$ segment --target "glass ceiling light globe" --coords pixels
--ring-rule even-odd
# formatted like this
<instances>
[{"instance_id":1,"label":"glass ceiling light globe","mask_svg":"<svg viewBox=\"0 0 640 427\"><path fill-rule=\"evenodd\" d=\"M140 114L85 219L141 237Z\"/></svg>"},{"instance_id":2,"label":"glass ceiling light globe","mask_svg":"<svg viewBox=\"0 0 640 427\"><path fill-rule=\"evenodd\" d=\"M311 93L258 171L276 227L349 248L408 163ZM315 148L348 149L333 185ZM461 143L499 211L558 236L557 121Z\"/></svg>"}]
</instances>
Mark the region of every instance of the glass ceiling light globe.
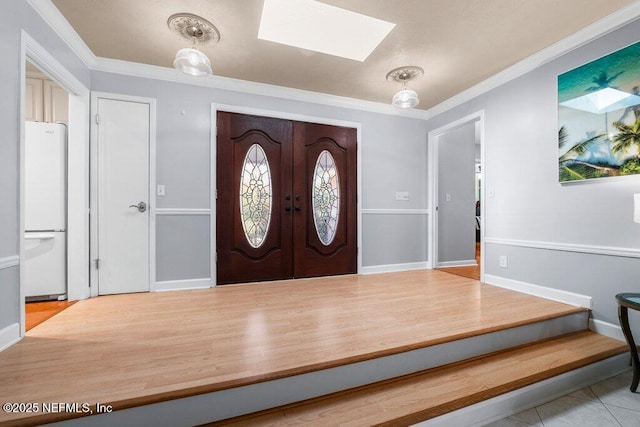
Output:
<instances>
[{"instance_id":1,"label":"glass ceiling light globe","mask_svg":"<svg viewBox=\"0 0 640 427\"><path fill-rule=\"evenodd\" d=\"M416 92L412 90L404 88L398 92L393 96L392 103L393 107L404 108L414 108L419 104L419 100Z\"/></svg>"},{"instance_id":2,"label":"glass ceiling light globe","mask_svg":"<svg viewBox=\"0 0 640 427\"><path fill-rule=\"evenodd\" d=\"M174 67L179 70L187 74L194 76L203 76L212 74L212 69L208 57L200 51L194 48L184 48L177 51L174 63Z\"/></svg>"}]
</instances>

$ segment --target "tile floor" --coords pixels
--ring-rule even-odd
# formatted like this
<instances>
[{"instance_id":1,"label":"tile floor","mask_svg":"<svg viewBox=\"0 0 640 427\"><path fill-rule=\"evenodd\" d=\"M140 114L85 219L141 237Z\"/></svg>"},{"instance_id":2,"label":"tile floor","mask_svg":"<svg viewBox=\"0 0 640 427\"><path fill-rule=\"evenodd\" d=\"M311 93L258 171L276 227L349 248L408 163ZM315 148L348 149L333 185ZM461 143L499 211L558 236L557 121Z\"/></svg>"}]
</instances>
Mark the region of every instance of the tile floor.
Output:
<instances>
[{"instance_id":1,"label":"tile floor","mask_svg":"<svg viewBox=\"0 0 640 427\"><path fill-rule=\"evenodd\" d=\"M489 424L484 427L527 427L531 426L544 427L607 427L611 426L620 427L640 427L640 393L632 393L629 388L633 374L630 370L622 374L613 377L529 410Z\"/></svg>"}]
</instances>

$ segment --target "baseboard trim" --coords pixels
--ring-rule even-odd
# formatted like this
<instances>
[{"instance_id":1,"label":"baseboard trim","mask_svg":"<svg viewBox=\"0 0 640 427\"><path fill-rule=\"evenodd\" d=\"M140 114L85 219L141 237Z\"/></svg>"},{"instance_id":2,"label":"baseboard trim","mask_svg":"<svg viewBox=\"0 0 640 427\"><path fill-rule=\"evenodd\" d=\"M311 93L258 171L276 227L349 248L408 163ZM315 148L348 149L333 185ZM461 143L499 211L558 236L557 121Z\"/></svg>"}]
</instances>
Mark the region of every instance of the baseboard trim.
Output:
<instances>
[{"instance_id":1,"label":"baseboard trim","mask_svg":"<svg viewBox=\"0 0 640 427\"><path fill-rule=\"evenodd\" d=\"M439 268L444 267L451 267L472 266L476 266L478 265L476 260L475 259L471 259L469 260L451 261L443 262L439 262L437 267Z\"/></svg>"},{"instance_id":2,"label":"baseboard trim","mask_svg":"<svg viewBox=\"0 0 640 427\"><path fill-rule=\"evenodd\" d=\"M210 288L212 282L210 278L201 278L199 279L188 279L184 280L164 281L156 282L155 284L154 291L157 292L183 290L197 289Z\"/></svg>"},{"instance_id":3,"label":"baseboard trim","mask_svg":"<svg viewBox=\"0 0 640 427\"><path fill-rule=\"evenodd\" d=\"M392 264L386 265L368 266L362 268L362 275L394 272L407 271L411 270L430 269L432 268L430 262L416 262L414 263Z\"/></svg>"},{"instance_id":4,"label":"baseboard trim","mask_svg":"<svg viewBox=\"0 0 640 427\"><path fill-rule=\"evenodd\" d=\"M18 255L13 255L15 256L12 256L0 258L0 270L13 267L18 266L20 262L20 259Z\"/></svg>"},{"instance_id":5,"label":"baseboard trim","mask_svg":"<svg viewBox=\"0 0 640 427\"><path fill-rule=\"evenodd\" d=\"M436 427L463 426L478 427L510 416L546 403L587 386L591 385L623 372L629 367L629 355L624 353L586 366L513 391L435 418L414 425L421 427Z\"/></svg>"},{"instance_id":6,"label":"baseboard trim","mask_svg":"<svg viewBox=\"0 0 640 427\"><path fill-rule=\"evenodd\" d=\"M620 326L618 325L591 318L589 320L589 329L601 335L624 342L626 342L624 335Z\"/></svg>"},{"instance_id":7,"label":"baseboard trim","mask_svg":"<svg viewBox=\"0 0 640 427\"><path fill-rule=\"evenodd\" d=\"M20 331L20 323L14 323L0 330L0 352L10 347L16 343L21 340Z\"/></svg>"},{"instance_id":8,"label":"baseboard trim","mask_svg":"<svg viewBox=\"0 0 640 427\"><path fill-rule=\"evenodd\" d=\"M592 297L565 291L514 280L492 275L485 274L484 281L488 284L516 291L535 296L560 302L567 304L592 309Z\"/></svg>"}]
</instances>

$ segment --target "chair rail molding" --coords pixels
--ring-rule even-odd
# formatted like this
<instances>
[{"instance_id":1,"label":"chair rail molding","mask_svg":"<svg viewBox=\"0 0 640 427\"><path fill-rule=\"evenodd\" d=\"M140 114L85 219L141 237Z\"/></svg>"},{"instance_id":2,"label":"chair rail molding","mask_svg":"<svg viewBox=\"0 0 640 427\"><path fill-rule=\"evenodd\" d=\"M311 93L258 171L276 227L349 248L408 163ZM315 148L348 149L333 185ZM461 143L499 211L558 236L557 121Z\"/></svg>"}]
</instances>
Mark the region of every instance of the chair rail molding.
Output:
<instances>
[{"instance_id":1,"label":"chair rail molding","mask_svg":"<svg viewBox=\"0 0 640 427\"><path fill-rule=\"evenodd\" d=\"M206 208L206 209L181 208L156 208L155 211L156 215L166 216L173 215L171 216L192 215L190 216L197 215L201 215L206 216L211 215L211 209Z\"/></svg>"},{"instance_id":2,"label":"chair rail molding","mask_svg":"<svg viewBox=\"0 0 640 427\"><path fill-rule=\"evenodd\" d=\"M553 250L557 251L572 252L591 254L613 256L636 258L640 258L640 249L634 248L614 247L594 245L588 245L565 243L525 240L508 239L485 237L484 242L487 244L491 244L539 249Z\"/></svg>"},{"instance_id":3,"label":"chair rail molding","mask_svg":"<svg viewBox=\"0 0 640 427\"><path fill-rule=\"evenodd\" d=\"M365 215L430 215L431 211L428 209L362 209L362 214Z\"/></svg>"},{"instance_id":4,"label":"chair rail molding","mask_svg":"<svg viewBox=\"0 0 640 427\"><path fill-rule=\"evenodd\" d=\"M4 257L0 258L0 270L17 266L20 264L20 258L17 254L12 256Z\"/></svg>"}]
</instances>

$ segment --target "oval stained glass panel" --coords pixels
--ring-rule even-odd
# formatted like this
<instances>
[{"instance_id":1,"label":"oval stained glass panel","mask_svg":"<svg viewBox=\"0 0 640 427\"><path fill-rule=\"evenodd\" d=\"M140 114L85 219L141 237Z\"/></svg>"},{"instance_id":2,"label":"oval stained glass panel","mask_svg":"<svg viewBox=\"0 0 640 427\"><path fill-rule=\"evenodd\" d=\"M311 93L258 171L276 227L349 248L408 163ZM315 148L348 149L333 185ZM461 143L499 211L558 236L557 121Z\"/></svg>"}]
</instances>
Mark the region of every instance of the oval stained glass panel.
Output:
<instances>
[{"instance_id":1,"label":"oval stained glass panel","mask_svg":"<svg viewBox=\"0 0 640 427\"><path fill-rule=\"evenodd\" d=\"M333 157L329 151L325 150L320 153L317 159L313 175L312 186L312 205L314 222L317 234L321 242L327 247L334 240L336 233L339 219L340 199L339 177L335 161Z\"/></svg>"},{"instance_id":2,"label":"oval stained glass panel","mask_svg":"<svg viewBox=\"0 0 640 427\"><path fill-rule=\"evenodd\" d=\"M266 238L270 225L272 205L272 182L270 170L266 154L260 145L254 143L249 149L245 157L240 178L240 217L244 232L248 242L254 248L260 247Z\"/></svg>"}]
</instances>

